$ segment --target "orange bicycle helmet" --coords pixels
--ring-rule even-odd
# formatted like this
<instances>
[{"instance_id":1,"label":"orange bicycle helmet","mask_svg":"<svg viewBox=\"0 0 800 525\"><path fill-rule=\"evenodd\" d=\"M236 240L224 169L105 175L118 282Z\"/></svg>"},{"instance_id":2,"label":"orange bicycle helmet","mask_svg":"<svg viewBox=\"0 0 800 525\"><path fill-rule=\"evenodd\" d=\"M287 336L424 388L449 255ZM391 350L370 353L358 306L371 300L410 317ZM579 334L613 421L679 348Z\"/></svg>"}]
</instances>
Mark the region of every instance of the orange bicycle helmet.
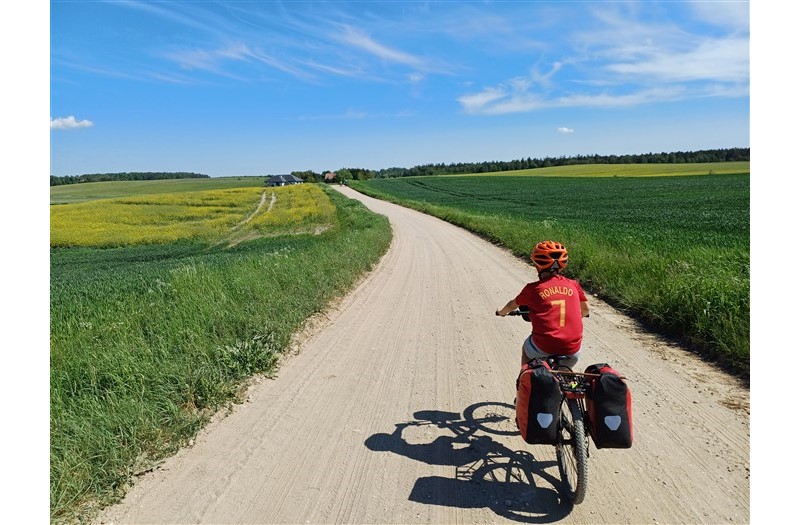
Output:
<instances>
[{"instance_id":1,"label":"orange bicycle helmet","mask_svg":"<svg viewBox=\"0 0 800 525\"><path fill-rule=\"evenodd\" d=\"M550 241L542 241L535 246L531 254L531 259L539 272L551 270L563 269L567 266L569 259L567 250L564 245L558 242Z\"/></svg>"}]
</instances>

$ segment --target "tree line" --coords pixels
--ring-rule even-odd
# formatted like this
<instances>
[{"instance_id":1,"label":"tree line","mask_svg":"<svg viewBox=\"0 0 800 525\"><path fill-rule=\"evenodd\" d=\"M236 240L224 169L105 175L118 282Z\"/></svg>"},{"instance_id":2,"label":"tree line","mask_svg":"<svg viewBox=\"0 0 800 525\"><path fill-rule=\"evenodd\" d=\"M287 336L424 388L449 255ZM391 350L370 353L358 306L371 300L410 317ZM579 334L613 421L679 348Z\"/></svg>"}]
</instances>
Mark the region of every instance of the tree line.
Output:
<instances>
[{"instance_id":1,"label":"tree line","mask_svg":"<svg viewBox=\"0 0 800 525\"><path fill-rule=\"evenodd\" d=\"M176 179L197 178L209 178L209 175L200 174L188 172L127 172L123 173L88 174L72 176L50 176L50 186L90 182L117 181L154 180Z\"/></svg>"},{"instance_id":2,"label":"tree line","mask_svg":"<svg viewBox=\"0 0 800 525\"><path fill-rule=\"evenodd\" d=\"M384 178L454 174L488 173L503 171L510 171L582 164L656 164L663 163L676 164L744 161L750 161L750 147L692 151L684 151L622 155L587 155L535 158L530 157L509 161L489 161L469 163L431 164L418 165L410 168L393 167L376 170L357 168L344 168L334 171L335 176L332 181L337 183L346 180L363 180L375 178ZM324 182L324 173L305 171L294 171L291 173L307 182Z\"/></svg>"},{"instance_id":3,"label":"tree line","mask_svg":"<svg viewBox=\"0 0 800 525\"><path fill-rule=\"evenodd\" d=\"M434 164L417 165L410 168L393 167L376 170L357 168L342 168L333 172L335 176L329 182L337 183L348 180L365 180L375 178L384 178L454 174L487 173L503 171L510 171L583 164L650 164L667 163L671 164L750 161L750 147L708 150L619 155L585 155L536 158L529 157L508 161L490 161L466 163ZM185 172L130 172L122 173L91 174L72 176L50 176L50 186L88 182L172 179L195 178L209 178L209 175ZM319 173L309 170L303 171L292 171L291 174L308 182L325 182L325 172Z\"/></svg>"}]
</instances>

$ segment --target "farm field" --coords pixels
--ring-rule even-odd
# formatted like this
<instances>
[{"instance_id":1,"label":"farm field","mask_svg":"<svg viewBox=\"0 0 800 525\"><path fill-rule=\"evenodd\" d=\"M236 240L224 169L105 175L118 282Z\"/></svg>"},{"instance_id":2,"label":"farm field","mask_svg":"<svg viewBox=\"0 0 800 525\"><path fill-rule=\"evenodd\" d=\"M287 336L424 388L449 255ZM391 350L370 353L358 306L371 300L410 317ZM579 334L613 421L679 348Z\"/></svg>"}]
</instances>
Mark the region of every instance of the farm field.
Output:
<instances>
[{"instance_id":1,"label":"farm field","mask_svg":"<svg viewBox=\"0 0 800 525\"><path fill-rule=\"evenodd\" d=\"M667 164L603 164L573 165L488 173L481 173L461 175L447 175L448 177L455 176L538 176L547 177L551 176L566 177L645 177L723 174L750 173L750 161L737 161L735 162Z\"/></svg>"},{"instance_id":2,"label":"farm field","mask_svg":"<svg viewBox=\"0 0 800 525\"><path fill-rule=\"evenodd\" d=\"M50 204L63 204L81 202L92 200L170 193L254 187L263 188L265 177L221 177L219 178L205 178L175 179L144 181L118 181L79 183L54 186L50 186Z\"/></svg>"},{"instance_id":3,"label":"farm field","mask_svg":"<svg viewBox=\"0 0 800 525\"><path fill-rule=\"evenodd\" d=\"M744 374L749 374L749 163L706 164L703 175L680 175L679 167L694 173L698 168L678 164L670 177L646 176L597 177L603 166L575 166L553 169L553 173L567 172L570 176L472 176L414 177L353 182L353 188L366 194L412 207L462 226L512 250L519 257L527 258L535 240L559 239L572 251L568 274L580 280L586 288L646 322L651 327L670 336L676 336ZM727 174L718 174L729 169L739 171ZM580 169L589 176L577 176Z\"/></svg>"},{"instance_id":4,"label":"farm field","mask_svg":"<svg viewBox=\"0 0 800 525\"><path fill-rule=\"evenodd\" d=\"M244 188L145 195L124 198L91 200L66 206L51 206L51 247L107 247L172 242L189 240L198 241L233 242L249 235L275 235L279 233L291 233L301 229L329 228L335 216L335 209L324 192L314 185L295 185L275 188Z\"/></svg>"},{"instance_id":5,"label":"farm field","mask_svg":"<svg viewBox=\"0 0 800 525\"><path fill-rule=\"evenodd\" d=\"M179 184L192 192L162 193L162 181L135 184L138 196L94 201L94 196L118 191L101 189L102 182L85 195L73 194L79 203L51 206L50 389L50 509L52 522L72 522L87 517L92 510L121 496L134 476L148 470L187 443L218 409L239 398L243 382L257 373L274 374L279 358L306 320L348 291L388 248L392 233L386 219L318 184L275 188L276 201L269 210L270 199L259 208L265 187L207 191L210 180L200 179L204 184ZM148 183L157 189L153 195L145 195Z\"/></svg>"}]
</instances>

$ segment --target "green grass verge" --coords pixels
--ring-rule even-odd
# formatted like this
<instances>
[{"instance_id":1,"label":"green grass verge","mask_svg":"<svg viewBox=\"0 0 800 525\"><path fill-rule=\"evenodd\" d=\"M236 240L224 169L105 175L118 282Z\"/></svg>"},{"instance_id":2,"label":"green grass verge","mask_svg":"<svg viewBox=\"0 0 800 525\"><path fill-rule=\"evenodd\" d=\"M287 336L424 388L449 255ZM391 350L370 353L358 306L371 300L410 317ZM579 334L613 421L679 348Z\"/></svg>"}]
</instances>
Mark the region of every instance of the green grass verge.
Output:
<instances>
[{"instance_id":1,"label":"green grass verge","mask_svg":"<svg viewBox=\"0 0 800 525\"><path fill-rule=\"evenodd\" d=\"M334 191L326 189L337 208L337 225L321 234L264 238L225 249L196 244L177 244L109 249L51 249L50 469L50 509L52 522L69 522L87 518L97 507L120 498L132 477L184 445L219 408L235 399L243 381L254 373L274 373L277 358L307 318L325 308L335 298L344 294L387 251L392 234L388 221Z\"/></svg>"},{"instance_id":2,"label":"green grass verge","mask_svg":"<svg viewBox=\"0 0 800 525\"><path fill-rule=\"evenodd\" d=\"M354 188L372 196L390 200L445 219L507 247L526 261L533 245L539 240L552 239L564 242L572 254L568 274L581 280L586 288L631 313L665 335L678 336L698 350L719 359L739 373L749 374L749 173L742 174L644 178L622 177L595 178L486 176L411 177L404 179L385 179L351 183Z\"/></svg>"}]
</instances>

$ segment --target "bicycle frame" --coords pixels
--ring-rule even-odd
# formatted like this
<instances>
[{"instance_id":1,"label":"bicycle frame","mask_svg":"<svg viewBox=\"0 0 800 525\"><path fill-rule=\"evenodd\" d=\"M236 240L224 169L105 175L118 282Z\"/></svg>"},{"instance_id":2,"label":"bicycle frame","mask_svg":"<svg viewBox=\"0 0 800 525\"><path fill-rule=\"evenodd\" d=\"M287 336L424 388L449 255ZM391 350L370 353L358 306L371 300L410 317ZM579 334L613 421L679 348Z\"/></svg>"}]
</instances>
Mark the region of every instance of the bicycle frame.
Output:
<instances>
[{"instance_id":1,"label":"bicycle frame","mask_svg":"<svg viewBox=\"0 0 800 525\"><path fill-rule=\"evenodd\" d=\"M559 442L556 446L557 463L571 503L578 504L582 502L586 494L588 478L589 437L587 432L585 398L588 385L587 378L588 374L574 372L567 366L558 362L565 356L554 356L546 359L559 383L562 394L561 413L559 417Z\"/></svg>"}]
</instances>

